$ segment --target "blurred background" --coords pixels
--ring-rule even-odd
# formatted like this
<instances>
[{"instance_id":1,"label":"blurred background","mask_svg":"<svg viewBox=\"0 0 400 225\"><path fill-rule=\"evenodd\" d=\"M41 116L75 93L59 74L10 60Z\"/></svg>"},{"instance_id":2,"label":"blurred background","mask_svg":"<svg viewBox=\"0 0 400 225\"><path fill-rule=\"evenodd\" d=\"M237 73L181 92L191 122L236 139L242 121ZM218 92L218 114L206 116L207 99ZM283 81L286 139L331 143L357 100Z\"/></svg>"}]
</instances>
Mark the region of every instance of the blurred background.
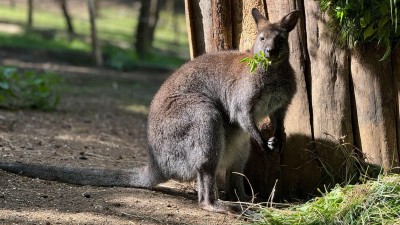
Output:
<instances>
[{"instance_id":1,"label":"blurred background","mask_svg":"<svg viewBox=\"0 0 400 225\"><path fill-rule=\"evenodd\" d=\"M32 51L73 65L101 65L108 68L125 71L132 70L139 67L162 68L173 69L179 66L189 58L184 10L184 1L174 0L91 0L85 1L77 0L0 0L0 49L16 52ZM89 10L91 4L93 10L92 25ZM95 54L102 56L100 62L96 61ZM95 42L95 46L91 45Z\"/></svg>"}]
</instances>

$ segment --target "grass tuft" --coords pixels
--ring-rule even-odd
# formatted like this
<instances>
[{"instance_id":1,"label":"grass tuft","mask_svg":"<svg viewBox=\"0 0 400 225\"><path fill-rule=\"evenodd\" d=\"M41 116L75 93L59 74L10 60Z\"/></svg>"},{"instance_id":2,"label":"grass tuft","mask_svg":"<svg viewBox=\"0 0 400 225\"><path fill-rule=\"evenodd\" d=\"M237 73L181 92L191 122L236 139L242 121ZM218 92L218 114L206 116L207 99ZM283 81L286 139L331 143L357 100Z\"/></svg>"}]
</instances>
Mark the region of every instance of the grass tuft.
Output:
<instances>
[{"instance_id":1,"label":"grass tuft","mask_svg":"<svg viewBox=\"0 0 400 225\"><path fill-rule=\"evenodd\" d=\"M400 224L400 175L393 175L380 176L375 180L370 180L362 184L354 185L348 185L341 187L338 185L331 190L323 195L303 204L295 205L285 209L265 208L252 218L254 224L277 225L297 225L338 224L354 225L363 224Z\"/></svg>"}]
</instances>

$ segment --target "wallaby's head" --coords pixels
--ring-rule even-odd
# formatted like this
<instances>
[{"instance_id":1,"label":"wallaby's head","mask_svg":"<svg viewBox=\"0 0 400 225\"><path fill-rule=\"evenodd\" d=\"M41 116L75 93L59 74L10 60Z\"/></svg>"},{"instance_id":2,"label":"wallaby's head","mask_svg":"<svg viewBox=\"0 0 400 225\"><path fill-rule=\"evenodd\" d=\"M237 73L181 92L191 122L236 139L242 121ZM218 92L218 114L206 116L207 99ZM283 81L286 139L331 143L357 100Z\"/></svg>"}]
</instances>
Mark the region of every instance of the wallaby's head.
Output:
<instances>
[{"instance_id":1,"label":"wallaby's head","mask_svg":"<svg viewBox=\"0 0 400 225\"><path fill-rule=\"evenodd\" d=\"M279 22L273 23L269 22L257 9L253 8L252 11L252 15L256 23L258 32L255 41L253 51L254 54L258 53L263 50L265 56L271 60L273 64L276 64L283 61L289 57L288 33L294 29L300 16L300 10L293 11L282 18Z\"/></svg>"}]
</instances>

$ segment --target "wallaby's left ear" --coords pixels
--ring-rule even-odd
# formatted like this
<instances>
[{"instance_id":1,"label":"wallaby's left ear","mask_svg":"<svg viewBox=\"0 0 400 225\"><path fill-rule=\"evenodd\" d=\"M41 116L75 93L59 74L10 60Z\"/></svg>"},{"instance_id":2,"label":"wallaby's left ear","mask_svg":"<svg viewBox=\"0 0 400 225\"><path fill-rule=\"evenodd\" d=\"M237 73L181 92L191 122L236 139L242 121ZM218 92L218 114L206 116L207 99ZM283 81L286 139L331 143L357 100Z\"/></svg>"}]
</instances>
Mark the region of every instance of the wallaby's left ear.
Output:
<instances>
[{"instance_id":1,"label":"wallaby's left ear","mask_svg":"<svg viewBox=\"0 0 400 225\"><path fill-rule=\"evenodd\" d=\"M266 18L266 17L262 15L258 9L254 8L253 8L251 12L254 19L256 23L258 29L269 24L269 22Z\"/></svg>"},{"instance_id":2,"label":"wallaby's left ear","mask_svg":"<svg viewBox=\"0 0 400 225\"><path fill-rule=\"evenodd\" d=\"M280 22L281 27L285 29L288 32L292 31L296 25L301 14L299 10L296 10L291 12L282 18Z\"/></svg>"}]
</instances>

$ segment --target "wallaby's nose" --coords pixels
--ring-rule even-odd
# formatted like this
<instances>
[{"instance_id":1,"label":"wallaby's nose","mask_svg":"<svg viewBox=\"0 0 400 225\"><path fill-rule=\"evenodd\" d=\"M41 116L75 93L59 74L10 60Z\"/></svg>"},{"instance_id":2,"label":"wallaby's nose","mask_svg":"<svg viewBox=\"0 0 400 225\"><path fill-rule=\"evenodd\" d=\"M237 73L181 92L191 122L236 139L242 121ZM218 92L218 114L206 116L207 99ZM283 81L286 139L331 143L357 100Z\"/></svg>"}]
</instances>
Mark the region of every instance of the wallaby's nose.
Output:
<instances>
[{"instance_id":1,"label":"wallaby's nose","mask_svg":"<svg viewBox=\"0 0 400 225\"><path fill-rule=\"evenodd\" d=\"M277 49L272 47L266 47L265 50L265 54L268 58L275 57L277 53Z\"/></svg>"}]
</instances>

